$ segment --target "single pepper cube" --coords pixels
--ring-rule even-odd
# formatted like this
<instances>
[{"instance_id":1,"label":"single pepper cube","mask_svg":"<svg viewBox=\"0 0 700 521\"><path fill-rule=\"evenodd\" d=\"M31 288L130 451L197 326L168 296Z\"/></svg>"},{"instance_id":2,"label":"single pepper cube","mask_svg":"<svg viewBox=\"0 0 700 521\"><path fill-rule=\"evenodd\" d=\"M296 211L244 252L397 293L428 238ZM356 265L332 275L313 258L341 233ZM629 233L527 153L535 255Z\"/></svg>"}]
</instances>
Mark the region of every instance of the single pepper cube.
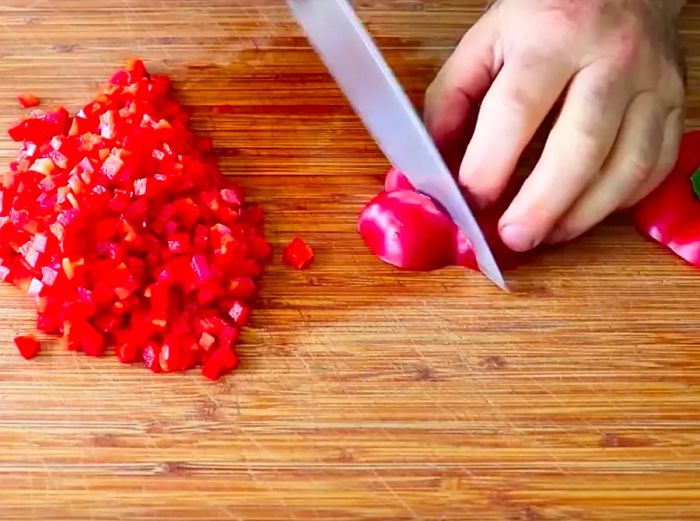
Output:
<instances>
[{"instance_id":1,"label":"single pepper cube","mask_svg":"<svg viewBox=\"0 0 700 521\"><path fill-rule=\"evenodd\" d=\"M315 255L314 250L302 239L296 236L283 250L283 259L286 264L296 269L304 269L311 265Z\"/></svg>"}]
</instances>

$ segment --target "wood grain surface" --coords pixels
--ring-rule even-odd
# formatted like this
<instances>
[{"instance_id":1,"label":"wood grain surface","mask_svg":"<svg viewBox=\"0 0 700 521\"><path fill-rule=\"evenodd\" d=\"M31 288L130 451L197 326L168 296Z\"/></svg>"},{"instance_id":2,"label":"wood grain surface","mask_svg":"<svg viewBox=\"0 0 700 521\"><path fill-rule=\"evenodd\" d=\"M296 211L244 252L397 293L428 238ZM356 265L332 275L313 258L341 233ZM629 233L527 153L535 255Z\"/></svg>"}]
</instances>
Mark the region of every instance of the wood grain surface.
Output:
<instances>
[{"instance_id":1,"label":"wood grain surface","mask_svg":"<svg viewBox=\"0 0 700 521\"><path fill-rule=\"evenodd\" d=\"M478 275L450 269L430 274L399 273L371 257L355 231L357 212L379 188L386 163L295 25L281 0L2 0L0 8L0 128L19 115L14 97L23 90L75 110L129 56L141 56L152 70L171 73L184 102L192 108L197 129L214 137L225 171L236 177L269 210L268 232L277 250L296 233L306 237L319 252L314 268L301 273L284 268L278 258L265 279L261 307L244 338L242 367L236 374L212 384L197 374L153 376L143 368L122 366L114 358L89 359L52 348L29 364L20 358L11 344L12 336L32 328L34 311L11 287L0 287L0 518L10 520L522 520L700 520L700 275L635 234L624 218L616 218L565 249L545 252L510 276L516 293L502 294ZM359 10L415 102L455 43L480 13L482 0L361 0ZM700 124L700 6L688 7L682 24L689 55L689 125ZM2 135L0 153L4 165L16 148ZM232 104L234 114L216 114L213 107Z\"/></svg>"}]
</instances>

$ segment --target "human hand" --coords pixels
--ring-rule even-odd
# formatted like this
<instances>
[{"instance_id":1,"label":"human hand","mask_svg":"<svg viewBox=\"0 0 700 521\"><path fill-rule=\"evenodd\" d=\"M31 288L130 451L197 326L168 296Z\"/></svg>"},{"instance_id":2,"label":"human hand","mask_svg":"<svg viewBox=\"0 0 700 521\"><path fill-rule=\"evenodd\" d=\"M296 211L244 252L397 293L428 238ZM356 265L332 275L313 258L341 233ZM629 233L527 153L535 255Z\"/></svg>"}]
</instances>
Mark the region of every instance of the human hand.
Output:
<instances>
[{"instance_id":1,"label":"human hand","mask_svg":"<svg viewBox=\"0 0 700 521\"><path fill-rule=\"evenodd\" d=\"M558 101L563 102L539 161L500 220L499 229L503 242L514 251L528 251L542 242L562 242L582 234L616 210L632 206L658 186L675 164L683 128L684 77L674 20L683 2L676 0L499 0L467 33L426 92L425 121L438 146L445 151L464 139L468 118L478 110L478 118L459 170L459 179L479 207L495 202L504 190L525 147Z\"/></svg>"}]
</instances>

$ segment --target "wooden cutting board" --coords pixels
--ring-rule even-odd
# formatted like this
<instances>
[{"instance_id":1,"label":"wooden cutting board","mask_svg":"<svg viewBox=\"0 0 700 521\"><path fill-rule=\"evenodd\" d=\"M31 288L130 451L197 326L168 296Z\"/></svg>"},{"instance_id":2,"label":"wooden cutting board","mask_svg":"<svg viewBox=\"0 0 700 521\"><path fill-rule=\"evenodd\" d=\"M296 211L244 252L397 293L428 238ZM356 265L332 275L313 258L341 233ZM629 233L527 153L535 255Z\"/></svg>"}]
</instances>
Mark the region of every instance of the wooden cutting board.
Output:
<instances>
[{"instance_id":1,"label":"wooden cutting board","mask_svg":"<svg viewBox=\"0 0 700 521\"><path fill-rule=\"evenodd\" d=\"M545 252L510 276L517 293L505 296L477 275L452 269L430 274L399 273L372 258L355 232L356 216L367 199L378 191L387 165L279 1L211 0L3 0L0 11L0 128L20 114L13 97L25 89L74 110L130 56L143 57L152 70L170 73L199 130L214 137L225 172L236 177L269 212L268 232L277 250L297 233L308 239L319 252L313 269L301 273L283 267L277 258L264 282L263 299L253 328L245 332L241 370L213 384L197 374L154 376L141 367L121 366L114 358L90 359L48 347L46 355L26 363L10 344L14 335L32 328L34 314L29 303L8 286L0 289L0 516L9 520L414 520L700 520L700 275L636 234L624 219L615 219L564 250ZM415 101L465 29L478 17L482 0L362 0L360 12ZM690 6L683 22L689 51L690 125L700 123L700 7ZM2 136L0 152L5 165L16 147ZM216 114L214 105L232 104L233 114Z\"/></svg>"}]
</instances>

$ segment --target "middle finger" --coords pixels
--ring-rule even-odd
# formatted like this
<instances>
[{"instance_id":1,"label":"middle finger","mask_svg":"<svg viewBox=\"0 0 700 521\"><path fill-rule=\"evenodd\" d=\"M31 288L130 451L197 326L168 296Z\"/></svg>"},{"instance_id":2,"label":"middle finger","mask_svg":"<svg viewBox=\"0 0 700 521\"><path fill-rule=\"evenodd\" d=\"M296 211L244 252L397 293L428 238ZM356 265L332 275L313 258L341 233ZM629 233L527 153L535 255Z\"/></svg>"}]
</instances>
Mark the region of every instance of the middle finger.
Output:
<instances>
[{"instance_id":1,"label":"middle finger","mask_svg":"<svg viewBox=\"0 0 700 521\"><path fill-rule=\"evenodd\" d=\"M538 246L560 218L599 172L616 138L629 97L628 89L620 77L604 65L593 64L578 73L573 80L566 95L561 113L548 138L542 155L535 168L500 221L501 237L505 244L514 251L526 251Z\"/></svg>"}]
</instances>

